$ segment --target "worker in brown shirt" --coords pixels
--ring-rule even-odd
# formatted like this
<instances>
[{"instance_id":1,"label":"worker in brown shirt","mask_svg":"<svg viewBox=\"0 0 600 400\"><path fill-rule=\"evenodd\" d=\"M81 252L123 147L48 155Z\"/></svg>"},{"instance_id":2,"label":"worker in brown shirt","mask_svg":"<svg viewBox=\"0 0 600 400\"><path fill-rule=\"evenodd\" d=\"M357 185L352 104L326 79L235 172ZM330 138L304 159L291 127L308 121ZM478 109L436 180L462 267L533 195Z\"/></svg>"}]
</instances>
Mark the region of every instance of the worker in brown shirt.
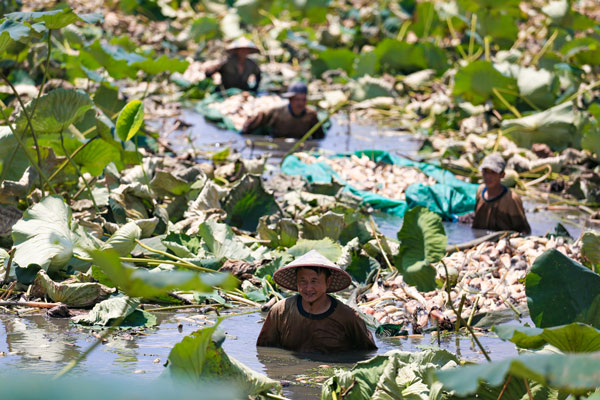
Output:
<instances>
[{"instance_id":1,"label":"worker in brown shirt","mask_svg":"<svg viewBox=\"0 0 600 400\"><path fill-rule=\"evenodd\" d=\"M326 294L342 290L351 284L351 278L347 273L316 251L312 250L303 256L275 272L273 279L282 287L299 292L299 294L276 303L269 312L257 340L257 346L279 347L293 351L326 353L350 351L372 350L377 349L372 337L364 322L353 309Z\"/></svg>"},{"instance_id":2,"label":"worker in brown shirt","mask_svg":"<svg viewBox=\"0 0 600 400\"><path fill-rule=\"evenodd\" d=\"M483 161L480 168L484 182L485 183L478 188L476 201L475 212L472 227L475 228L498 231L503 230L510 230L528 234L531 230L524 211L520 196L501 184L501 180L504 176L505 162L500 154L495 153L487 156Z\"/></svg>"},{"instance_id":3,"label":"worker in brown shirt","mask_svg":"<svg viewBox=\"0 0 600 400\"><path fill-rule=\"evenodd\" d=\"M260 112L255 116L248 119L242 129L242 133L246 134L257 133L263 133L276 137L301 138L315 125L319 122L316 111L307 107L307 87L305 83L301 82L294 82L282 96L289 99L289 103L283 106ZM324 137L324 133L321 126L310 136L315 139L320 139Z\"/></svg>"},{"instance_id":4,"label":"worker in brown shirt","mask_svg":"<svg viewBox=\"0 0 600 400\"><path fill-rule=\"evenodd\" d=\"M205 72L206 76L210 77L218 72L221 77L221 84L225 89L236 88L246 91L257 91L261 78L261 70L255 62L247 57L251 54L260 52L254 43L244 37L240 37L229 45L226 50L229 56L212 67L208 68Z\"/></svg>"}]
</instances>

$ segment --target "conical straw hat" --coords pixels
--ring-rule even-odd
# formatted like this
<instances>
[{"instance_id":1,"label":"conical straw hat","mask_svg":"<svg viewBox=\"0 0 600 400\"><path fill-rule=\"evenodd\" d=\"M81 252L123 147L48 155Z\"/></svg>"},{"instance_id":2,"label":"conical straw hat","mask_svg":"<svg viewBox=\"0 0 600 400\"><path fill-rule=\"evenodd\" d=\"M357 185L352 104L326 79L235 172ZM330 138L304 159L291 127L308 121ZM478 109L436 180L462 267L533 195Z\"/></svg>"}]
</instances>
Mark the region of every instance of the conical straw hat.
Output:
<instances>
[{"instance_id":1,"label":"conical straw hat","mask_svg":"<svg viewBox=\"0 0 600 400\"><path fill-rule=\"evenodd\" d=\"M233 51L237 49L246 49L251 51L251 53L259 53L259 51L257 47L253 42L246 38L242 36L235 40L230 44L227 46L226 50L229 51Z\"/></svg>"},{"instance_id":2,"label":"conical straw hat","mask_svg":"<svg viewBox=\"0 0 600 400\"><path fill-rule=\"evenodd\" d=\"M296 269L300 267L315 267L326 268L331 271L332 281L327 290L328 293L343 290L351 284L351 276L345 271L315 250L309 252L283 267L279 269L274 273L273 278L277 284L289 290L298 291L297 282L297 274Z\"/></svg>"}]
</instances>

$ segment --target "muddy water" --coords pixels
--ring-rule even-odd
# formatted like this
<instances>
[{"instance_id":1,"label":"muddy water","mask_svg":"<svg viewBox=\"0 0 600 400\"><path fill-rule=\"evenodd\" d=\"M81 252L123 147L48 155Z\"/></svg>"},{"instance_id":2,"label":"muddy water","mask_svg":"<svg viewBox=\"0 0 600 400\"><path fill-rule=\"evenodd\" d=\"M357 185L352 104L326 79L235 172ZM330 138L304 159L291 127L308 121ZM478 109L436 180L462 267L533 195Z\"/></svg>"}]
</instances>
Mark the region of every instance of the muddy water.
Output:
<instances>
[{"instance_id":1,"label":"muddy water","mask_svg":"<svg viewBox=\"0 0 600 400\"><path fill-rule=\"evenodd\" d=\"M378 351L367 354L350 354L334 357L313 358L278 349L256 347L255 342L262 325L262 316L259 312L225 318L220 325L226 333L226 339L223 345L226 352L253 369L266 374L274 379L284 381L284 395L293 399L313 399L319 397L320 387L302 382L309 376L323 375L326 371L318 367L324 365L349 368L357 361L394 349L417 351L423 346L437 346L435 339L428 335L412 338L376 338ZM74 359L96 340L89 330L71 326L67 319L49 319L43 316L27 316L17 317L5 314L0 317L0 374L21 372L53 375L69 362ZM142 380L157 378L163 371L170 349L187 335L200 328L213 324L201 315L191 312L187 313L159 313L159 326L138 335L119 333L94 351L70 373L77 375L93 375L97 378L110 377L136 376ZM474 360L484 360L469 337L450 337L441 339L441 347L453 352L465 359ZM480 338L493 359L500 359L516 355L513 345L502 342L495 338L485 336Z\"/></svg>"}]
</instances>

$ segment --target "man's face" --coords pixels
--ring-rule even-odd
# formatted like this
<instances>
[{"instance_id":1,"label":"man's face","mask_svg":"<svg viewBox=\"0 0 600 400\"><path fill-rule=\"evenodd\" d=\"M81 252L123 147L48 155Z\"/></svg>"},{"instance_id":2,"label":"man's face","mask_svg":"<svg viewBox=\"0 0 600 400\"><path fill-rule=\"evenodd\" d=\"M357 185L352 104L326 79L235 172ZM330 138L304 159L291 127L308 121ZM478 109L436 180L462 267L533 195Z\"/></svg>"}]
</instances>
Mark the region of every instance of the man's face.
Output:
<instances>
[{"instance_id":1,"label":"man's face","mask_svg":"<svg viewBox=\"0 0 600 400\"><path fill-rule=\"evenodd\" d=\"M486 168L485 167L482 171L482 175L485 186L489 188L496 187L500 185L501 185L501 180L504 176L505 174L504 172L500 173L495 172L490 169Z\"/></svg>"},{"instance_id":2,"label":"man's face","mask_svg":"<svg viewBox=\"0 0 600 400\"><path fill-rule=\"evenodd\" d=\"M244 59L248 57L251 53L251 50L245 48L241 48L239 49L235 49L235 55L236 55L238 59Z\"/></svg>"},{"instance_id":3,"label":"man's face","mask_svg":"<svg viewBox=\"0 0 600 400\"><path fill-rule=\"evenodd\" d=\"M320 299L326 295L327 289L332 279L332 277L327 278L324 272L318 274L314 270L305 268L299 268L297 272L297 284L299 293L305 302L312 303Z\"/></svg>"},{"instance_id":4,"label":"man's face","mask_svg":"<svg viewBox=\"0 0 600 400\"><path fill-rule=\"evenodd\" d=\"M294 96L289 99L291 109L295 115L299 115L300 114L305 110L306 106L307 98L306 94L295 94Z\"/></svg>"}]
</instances>

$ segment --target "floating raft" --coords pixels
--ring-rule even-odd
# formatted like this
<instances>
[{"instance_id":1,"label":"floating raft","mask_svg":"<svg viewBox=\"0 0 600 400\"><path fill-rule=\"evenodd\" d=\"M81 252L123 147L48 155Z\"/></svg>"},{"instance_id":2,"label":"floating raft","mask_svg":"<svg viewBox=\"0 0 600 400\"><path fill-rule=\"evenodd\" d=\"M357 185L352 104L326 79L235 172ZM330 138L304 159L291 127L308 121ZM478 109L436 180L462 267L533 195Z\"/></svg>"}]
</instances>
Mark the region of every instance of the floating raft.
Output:
<instances>
[{"instance_id":1,"label":"floating raft","mask_svg":"<svg viewBox=\"0 0 600 400\"><path fill-rule=\"evenodd\" d=\"M374 208L394 215L403 216L407 210L420 205L437 213L447 220L451 220L458 216L474 210L478 185L464 182L448 171L429 163L417 162L380 150L364 150L351 153L341 153L329 157L317 156L308 156L302 153L289 156L285 159L281 167L283 173L290 175L301 176L311 183L326 184L332 183L334 179L344 185L344 190L362 198L364 203ZM354 171L348 164L348 160L353 161ZM404 184L407 179L414 183L408 185ZM388 181L382 182L383 176L387 177Z\"/></svg>"}]
</instances>

